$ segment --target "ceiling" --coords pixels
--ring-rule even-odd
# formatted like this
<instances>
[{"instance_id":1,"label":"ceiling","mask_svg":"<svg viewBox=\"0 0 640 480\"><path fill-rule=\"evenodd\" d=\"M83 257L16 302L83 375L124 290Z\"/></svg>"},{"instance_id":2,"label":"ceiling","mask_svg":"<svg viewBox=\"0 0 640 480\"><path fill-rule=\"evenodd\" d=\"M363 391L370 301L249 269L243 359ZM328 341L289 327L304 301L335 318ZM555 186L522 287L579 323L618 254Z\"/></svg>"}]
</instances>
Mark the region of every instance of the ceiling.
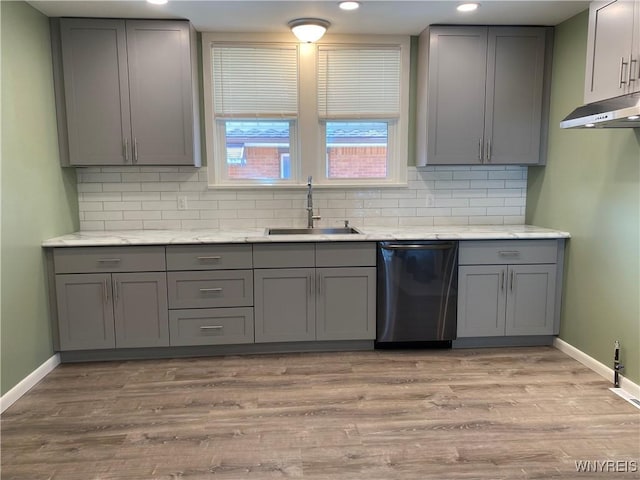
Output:
<instances>
[{"instance_id":1,"label":"ceiling","mask_svg":"<svg viewBox=\"0 0 640 480\"><path fill-rule=\"evenodd\" d=\"M538 0L531 1L521 0L480 0L481 6L475 13L461 14L454 9L459 2L455 0L437 1L416 0L412 1L362 0L360 10L348 12L338 9L338 0L319 1L315 0L289 1L267 0L199 0L169 0L168 4L159 6L150 4L143 0L115 1L88 0L82 1L32 0L28 2L47 16L113 17L118 18L177 18L190 20L198 31L225 32L287 32L287 21L301 17L318 17L331 21L329 33L352 34L402 34L417 35L428 25L437 23L460 24L484 24L555 25L588 8L589 2L573 0L550 1Z\"/></svg>"}]
</instances>

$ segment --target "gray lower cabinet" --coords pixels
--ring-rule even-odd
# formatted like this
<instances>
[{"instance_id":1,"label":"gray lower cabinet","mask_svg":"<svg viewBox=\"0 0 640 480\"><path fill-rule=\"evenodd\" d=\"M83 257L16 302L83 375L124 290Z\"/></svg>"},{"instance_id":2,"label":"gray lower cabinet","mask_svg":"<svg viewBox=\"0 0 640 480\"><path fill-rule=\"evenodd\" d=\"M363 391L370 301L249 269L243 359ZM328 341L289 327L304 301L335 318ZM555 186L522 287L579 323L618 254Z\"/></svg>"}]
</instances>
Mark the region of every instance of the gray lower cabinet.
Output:
<instances>
[{"instance_id":1,"label":"gray lower cabinet","mask_svg":"<svg viewBox=\"0 0 640 480\"><path fill-rule=\"evenodd\" d=\"M549 29L537 27L433 26L423 32L419 45L419 76L417 126L417 165L436 164L542 164L541 152L543 111L545 104L545 80L546 46Z\"/></svg>"},{"instance_id":2,"label":"gray lower cabinet","mask_svg":"<svg viewBox=\"0 0 640 480\"><path fill-rule=\"evenodd\" d=\"M255 301L255 343L294 341L312 341L316 339L316 297L314 285L315 268L292 268L290 269L260 269L254 271Z\"/></svg>"},{"instance_id":3,"label":"gray lower cabinet","mask_svg":"<svg viewBox=\"0 0 640 480\"><path fill-rule=\"evenodd\" d=\"M136 20L85 18L52 19L52 39L60 152L63 165L81 166L104 165L200 165L197 91L194 87L195 76L195 36L189 22L168 20Z\"/></svg>"},{"instance_id":4,"label":"gray lower cabinet","mask_svg":"<svg viewBox=\"0 0 640 480\"><path fill-rule=\"evenodd\" d=\"M344 268L317 268L317 275L318 284L316 306L316 340L333 340L374 339L376 332L376 267L356 267Z\"/></svg>"},{"instance_id":5,"label":"gray lower cabinet","mask_svg":"<svg viewBox=\"0 0 640 480\"><path fill-rule=\"evenodd\" d=\"M58 324L61 350L81 350L165 346L169 345L166 278L164 273L154 272L135 273L73 274L56 274L56 291L58 307Z\"/></svg>"},{"instance_id":6,"label":"gray lower cabinet","mask_svg":"<svg viewBox=\"0 0 640 480\"><path fill-rule=\"evenodd\" d=\"M254 329L253 308L249 307L239 308L186 309L170 310L169 315L169 326L171 334L171 346L208 345L217 345L254 343Z\"/></svg>"},{"instance_id":7,"label":"gray lower cabinet","mask_svg":"<svg viewBox=\"0 0 640 480\"><path fill-rule=\"evenodd\" d=\"M168 291L170 346L242 344L254 342L254 326L253 305L254 301L252 247L246 243L237 245L201 245L167 246L166 251Z\"/></svg>"},{"instance_id":8,"label":"gray lower cabinet","mask_svg":"<svg viewBox=\"0 0 640 480\"><path fill-rule=\"evenodd\" d=\"M461 244L458 286L458 338L473 337L522 336L533 335L555 335L558 290L557 241L544 241L470 242L468 248Z\"/></svg>"},{"instance_id":9,"label":"gray lower cabinet","mask_svg":"<svg viewBox=\"0 0 640 480\"><path fill-rule=\"evenodd\" d=\"M56 294L58 309L58 316L59 346L61 351L72 350L109 349L115 348L115 338L114 315L112 301L112 292L111 275L107 273L101 274L74 274L56 275Z\"/></svg>"},{"instance_id":10,"label":"gray lower cabinet","mask_svg":"<svg viewBox=\"0 0 640 480\"><path fill-rule=\"evenodd\" d=\"M376 272L375 242L351 242L343 244L328 242L315 244L275 244L254 246L255 332L255 343L266 342L332 340L375 340L376 303L375 298ZM281 265L300 268L273 268Z\"/></svg>"},{"instance_id":11,"label":"gray lower cabinet","mask_svg":"<svg viewBox=\"0 0 640 480\"><path fill-rule=\"evenodd\" d=\"M156 347L169 346L169 339L166 274L162 272L137 272L133 273L112 273L113 293L113 301L116 341L116 348Z\"/></svg>"},{"instance_id":12,"label":"gray lower cabinet","mask_svg":"<svg viewBox=\"0 0 640 480\"><path fill-rule=\"evenodd\" d=\"M553 335L554 322L556 265L531 265L483 266L464 266L459 269L458 337L508 336L529 335Z\"/></svg>"}]
</instances>

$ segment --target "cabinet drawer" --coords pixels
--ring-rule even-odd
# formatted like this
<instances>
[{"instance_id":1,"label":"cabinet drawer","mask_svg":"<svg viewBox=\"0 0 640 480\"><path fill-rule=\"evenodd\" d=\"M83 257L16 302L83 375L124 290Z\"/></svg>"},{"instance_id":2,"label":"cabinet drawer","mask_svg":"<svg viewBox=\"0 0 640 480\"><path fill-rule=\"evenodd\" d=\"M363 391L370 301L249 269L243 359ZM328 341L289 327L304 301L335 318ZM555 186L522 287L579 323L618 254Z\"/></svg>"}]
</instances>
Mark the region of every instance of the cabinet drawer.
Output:
<instances>
[{"instance_id":1,"label":"cabinet drawer","mask_svg":"<svg viewBox=\"0 0 640 480\"><path fill-rule=\"evenodd\" d=\"M312 243L274 243L272 244L256 244L253 248L254 268L280 268L315 267L315 245Z\"/></svg>"},{"instance_id":2,"label":"cabinet drawer","mask_svg":"<svg viewBox=\"0 0 640 480\"><path fill-rule=\"evenodd\" d=\"M167 276L168 284L168 300L170 309L185 308L207 308L253 306L253 278L251 270L228 270L226 271L184 272L168 272Z\"/></svg>"},{"instance_id":3,"label":"cabinet drawer","mask_svg":"<svg viewBox=\"0 0 640 480\"><path fill-rule=\"evenodd\" d=\"M543 263L552 264L557 262L558 246L558 240L512 240L508 241L461 241L459 247L459 265L503 264L534 264Z\"/></svg>"},{"instance_id":4,"label":"cabinet drawer","mask_svg":"<svg viewBox=\"0 0 640 480\"><path fill-rule=\"evenodd\" d=\"M155 271L165 271L165 246L142 246L140 247L92 247L70 248L54 248L54 267L56 273L89 273L112 272Z\"/></svg>"},{"instance_id":5,"label":"cabinet drawer","mask_svg":"<svg viewBox=\"0 0 640 480\"><path fill-rule=\"evenodd\" d=\"M204 309L174 310L169 313L170 346L176 346L229 344L254 343L254 327L253 308L243 308Z\"/></svg>"},{"instance_id":6,"label":"cabinet drawer","mask_svg":"<svg viewBox=\"0 0 640 480\"><path fill-rule=\"evenodd\" d=\"M349 267L372 266L376 266L376 243L372 242L329 242L325 243L316 243L316 267Z\"/></svg>"},{"instance_id":7,"label":"cabinet drawer","mask_svg":"<svg viewBox=\"0 0 640 480\"><path fill-rule=\"evenodd\" d=\"M206 270L229 269L249 269L253 266L251 245L245 244L239 244L237 245L217 245L195 246L168 246L166 250L167 262L167 270Z\"/></svg>"}]
</instances>

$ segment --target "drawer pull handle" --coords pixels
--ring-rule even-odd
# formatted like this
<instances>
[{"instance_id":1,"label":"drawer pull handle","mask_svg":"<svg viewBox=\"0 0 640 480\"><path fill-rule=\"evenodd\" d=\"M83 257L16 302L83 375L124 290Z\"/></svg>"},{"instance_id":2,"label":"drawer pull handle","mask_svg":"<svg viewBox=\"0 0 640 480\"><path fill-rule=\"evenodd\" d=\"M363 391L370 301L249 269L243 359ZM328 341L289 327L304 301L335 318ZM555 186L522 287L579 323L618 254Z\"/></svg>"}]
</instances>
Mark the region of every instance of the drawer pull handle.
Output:
<instances>
[{"instance_id":1,"label":"drawer pull handle","mask_svg":"<svg viewBox=\"0 0 640 480\"><path fill-rule=\"evenodd\" d=\"M498 252L500 256L511 256L511 257L520 255L520 252L518 251L500 251Z\"/></svg>"},{"instance_id":2,"label":"drawer pull handle","mask_svg":"<svg viewBox=\"0 0 640 480\"><path fill-rule=\"evenodd\" d=\"M117 263L121 261L121 259L119 258L105 258L101 259L98 259L97 262L100 263Z\"/></svg>"},{"instance_id":3,"label":"drawer pull handle","mask_svg":"<svg viewBox=\"0 0 640 480\"><path fill-rule=\"evenodd\" d=\"M218 287L219 288L201 288L198 290L202 293L223 292L223 289Z\"/></svg>"},{"instance_id":4,"label":"drawer pull handle","mask_svg":"<svg viewBox=\"0 0 640 480\"><path fill-rule=\"evenodd\" d=\"M209 326L200 326L200 330L206 331L215 330L222 330L224 326L220 325L211 325Z\"/></svg>"},{"instance_id":5,"label":"drawer pull handle","mask_svg":"<svg viewBox=\"0 0 640 480\"><path fill-rule=\"evenodd\" d=\"M199 256L196 258L200 261L219 260L221 259L221 256Z\"/></svg>"}]
</instances>

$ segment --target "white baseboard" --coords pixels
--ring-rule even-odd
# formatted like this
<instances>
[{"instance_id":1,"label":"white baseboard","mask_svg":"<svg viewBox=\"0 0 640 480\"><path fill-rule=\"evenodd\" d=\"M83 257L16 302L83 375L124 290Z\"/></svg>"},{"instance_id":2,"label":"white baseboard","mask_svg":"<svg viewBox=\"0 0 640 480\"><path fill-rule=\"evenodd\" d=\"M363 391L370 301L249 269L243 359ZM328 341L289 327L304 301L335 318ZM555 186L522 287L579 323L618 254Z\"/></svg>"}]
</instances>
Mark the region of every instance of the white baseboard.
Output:
<instances>
[{"instance_id":1,"label":"white baseboard","mask_svg":"<svg viewBox=\"0 0 640 480\"><path fill-rule=\"evenodd\" d=\"M0 397L0 414L8 408L32 388L60 364L60 355L56 353L10 390Z\"/></svg>"},{"instance_id":2,"label":"white baseboard","mask_svg":"<svg viewBox=\"0 0 640 480\"><path fill-rule=\"evenodd\" d=\"M553 346L564 353L573 358L608 380L613 384L614 373L613 369L595 359L568 343L558 338L554 339ZM635 398L640 398L640 386L622 375L620 375L620 388Z\"/></svg>"}]
</instances>

